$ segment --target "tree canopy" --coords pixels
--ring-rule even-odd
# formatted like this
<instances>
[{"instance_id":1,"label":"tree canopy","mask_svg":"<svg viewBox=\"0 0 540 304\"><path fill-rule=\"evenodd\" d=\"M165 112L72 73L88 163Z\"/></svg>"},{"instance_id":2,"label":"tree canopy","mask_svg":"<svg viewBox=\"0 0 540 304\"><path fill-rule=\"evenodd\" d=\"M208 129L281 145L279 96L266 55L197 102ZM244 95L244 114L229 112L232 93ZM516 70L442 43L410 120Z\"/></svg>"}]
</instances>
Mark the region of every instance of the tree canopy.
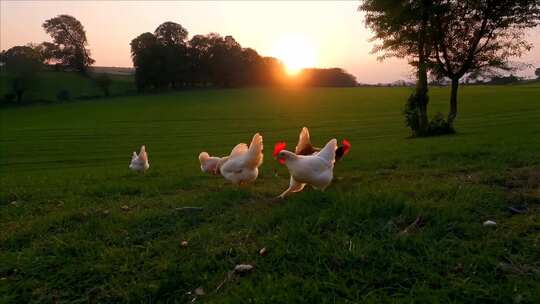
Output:
<instances>
[{"instance_id":1,"label":"tree canopy","mask_svg":"<svg viewBox=\"0 0 540 304\"><path fill-rule=\"evenodd\" d=\"M90 56L90 52L86 47L88 43L87 40L86 33L82 24L75 18L69 15L59 15L59 16L46 20L42 26L47 34L51 35L55 46L54 48L49 45L48 46L58 63L64 67L68 67L81 72L86 72L89 66L95 62Z\"/></svg>"}]
</instances>

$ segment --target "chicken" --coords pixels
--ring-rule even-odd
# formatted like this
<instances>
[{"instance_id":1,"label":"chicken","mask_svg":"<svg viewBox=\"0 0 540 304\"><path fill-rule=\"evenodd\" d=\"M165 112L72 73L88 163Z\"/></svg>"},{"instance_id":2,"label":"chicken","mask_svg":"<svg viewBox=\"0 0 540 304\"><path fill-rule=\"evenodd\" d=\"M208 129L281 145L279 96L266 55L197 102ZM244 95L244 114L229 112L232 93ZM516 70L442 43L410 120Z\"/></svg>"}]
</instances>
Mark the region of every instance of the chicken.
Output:
<instances>
[{"instance_id":1,"label":"chicken","mask_svg":"<svg viewBox=\"0 0 540 304\"><path fill-rule=\"evenodd\" d=\"M289 188L279 195L280 199L292 192L299 192L308 184L317 189L323 190L330 185L333 178L333 170L335 161L337 146L337 139L332 139L317 153L310 155L296 155L298 154L285 150L278 151L278 160L283 158L291 176Z\"/></svg>"},{"instance_id":2,"label":"chicken","mask_svg":"<svg viewBox=\"0 0 540 304\"><path fill-rule=\"evenodd\" d=\"M245 143L241 143L235 146L232 151L227 160L221 164L219 170L222 176L233 183L239 185L252 182L258 177L258 167L260 167L263 161L263 137L258 133L253 136L249 148Z\"/></svg>"},{"instance_id":3,"label":"chicken","mask_svg":"<svg viewBox=\"0 0 540 304\"><path fill-rule=\"evenodd\" d=\"M128 168L132 170L132 171L141 172L145 172L149 167L148 156L145 147L145 145L142 145L140 151L138 155L135 151L133 152L131 162Z\"/></svg>"},{"instance_id":4,"label":"chicken","mask_svg":"<svg viewBox=\"0 0 540 304\"><path fill-rule=\"evenodd\" d=\"M220 174L220 167L227 161L229 157L216 157L211 156L206 152L201 152L198 157L199 159L201 170L202 172L211 174L216 175Z\"/></svg>"},{"instance_id":5,"label":"chicken","mask_svg":"<svg viewBox=\"0 0 540 304\"><path fill-rule=\"evenodd\" d=\"M300 155L311 155L316 153L320 151L321 149L317 147L314 147L311 143L309 131L307 127L303 127L300 133L298 143L295 148L295 154ZM349 151L351 147L350 143L347 139L343 139L341 147L340 145L336 150L336 156L335 160L338 161L344 157ZM275 144L274 153L274 157L277 158L277 154L286 147L286 142L279 142ZM284 159L277 159L283 166L284 164Z\"/></svg>"}]
</instances>

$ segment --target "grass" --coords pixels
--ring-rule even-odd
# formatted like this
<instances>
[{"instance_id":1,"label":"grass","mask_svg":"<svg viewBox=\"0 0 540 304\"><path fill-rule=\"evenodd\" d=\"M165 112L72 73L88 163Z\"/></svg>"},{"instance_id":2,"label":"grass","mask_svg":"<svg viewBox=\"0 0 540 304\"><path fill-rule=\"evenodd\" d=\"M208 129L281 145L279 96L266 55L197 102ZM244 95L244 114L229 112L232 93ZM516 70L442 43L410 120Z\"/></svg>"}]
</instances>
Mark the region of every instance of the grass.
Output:
<instances>
[{"instance_id":1,"label":"grass","mask_svg":"<svg viewBox=\"0 0 540 304\"><path fill-rule=\"evenodd\" d=\"M60 91L67 90L71 99L83 99L94 98L103 96L103 92L96 85L94 80L90 78L74 72L50 71L43 71L36 74L35 79L28 91L24 96L25 101L38 101L53 102L58 101L57 95ZM110 91L111 95L123 95L135 92L135 88L132 76L116 75L109 75L111 82ZM11 91L10 74L6 72L0 72L0 100L3 99L4 95Z\"/></svg>"},{"instance_id":2,"label":"grass","mask_svg":"<svg viewBox=\"0 0 540 304\"><path fill-rule=\"evenodd\" d=\"M194 91L161 95L118 97L113 100L0 109L0 302L12 303L35 302L190 302L195 296L200 303L375 302L463 302L538 303L540 299L540 86L471 86L461 88L457 135L410 140L400 112L410 89L402 88L370 88L283 90L259 89ZM320 146L331 137L348 138L353 146L349 155L335 167L335 180L325 193L307 189L281 202L271 200L288 186L287 172L271 158L273 142L284 139L293 147L301 127L309 125L313 141ZM251 186L237 188L216 177L201 174L196 156L202 150L223 156L237 143L248 141L254 132L262 132L265 142L265 159L259 179ZM131 152L146 143L152 168L144 175L130 173L127 168ZM431 111L447 111L448 89L431 89ZM254 271L244 276L226 274L241 262L255 265ZM512 215L506 207L528 205L527 213ZM204 207L203 211L181 211L176 208L186 206ZM497 227L482 227L483 220L496 220ZM198 297L192 292L202 286L206 294ZM269 254L263 258L257 252L265 246ZM179 244L185 239L190 243L184 248ZM405 229L419 218L418 225Z\"/></svg>"}]
</instances>

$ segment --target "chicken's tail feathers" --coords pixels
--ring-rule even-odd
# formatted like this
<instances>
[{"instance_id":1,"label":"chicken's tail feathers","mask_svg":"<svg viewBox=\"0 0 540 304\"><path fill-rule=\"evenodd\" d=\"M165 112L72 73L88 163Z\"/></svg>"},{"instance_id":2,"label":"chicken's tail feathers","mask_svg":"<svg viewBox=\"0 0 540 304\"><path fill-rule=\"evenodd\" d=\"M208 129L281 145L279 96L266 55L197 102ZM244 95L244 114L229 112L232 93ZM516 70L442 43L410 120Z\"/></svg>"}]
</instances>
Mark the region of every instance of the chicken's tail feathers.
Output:
<instances>
[{"instance_id":1,"label":"chicken's tail feathers","mask_svg":"<svg viewBox=\"0 0 540 304\"><path fill-rule=\"evenodd\" d=\"M334 139L330 140L320 151L317 155L322 158L331 162L335 162L335 152L337 148L337 141L334 137Z\"/></svg>"},{"instance_id":2,"label":"chicken's tail feathers","mask_svg":"<svg viewBox=\"0 0 540 304\"><path fill-rule=\"evenodd\" d=\"M257 166L261 164L262 162L263 141L263 137L258 133L256 133L253 137L248 150L249 158L253 160L256 164Z\"/></svg>"},{"instance_id":3,"label":"chicken's tail feathers","mask_svg":"<svg viewBox=\"0 0 540 304\"><path fill-rule=\"evenodd\" d=\"M253 137L251 142L249 146L249 153L254 154L258 154L262 153L263 147L263 137L258 133L256 133Z\"/></svg>"},{"instance_id":4,"label":"chicken's tail feathers","mask_svg":"<svg viewBox=\"0 0 540 304\"><path fill-rule=\"evenodd\" d=\"M305 141L310 142L310 135L309 131L307 127L303 127L301 131L299 136L299 140L300 142Z\"/></svg>"},{"instance_id":5,"label":"chicken's tail feathers","mask_svg":"<svg viewBox=\"0 0 540 304\"><path fill-rule=\"evenodd\" d=\"M131 161L133 161L138 158L138 156L136 152L134 151L133 150Z\"/></svg>"},{"instance_id":6,"label":"chicken's tail feathers","mask_svg":"<svg viewBox=\"0 0 540 304\"><path fill-rule=\"evenodd\" d=\"M142 145L140 150L139 157L140 159L144 161L148 161L148 155L146 151L145 145Z\"/></svg>"},{"instance_id":7,"label":"chicken's tail feathers","mask_svg":"<svg viewBox=\"0 0 540 304\"><path fill-rule=\"evenodd\" d=\"M300 133L298 143L295 149L295 153L299 154L303 150L307 148L305 147L310 147L311 145L310 136L309 131L307 127L303 127Z\"/></svg>"}]
</instances>

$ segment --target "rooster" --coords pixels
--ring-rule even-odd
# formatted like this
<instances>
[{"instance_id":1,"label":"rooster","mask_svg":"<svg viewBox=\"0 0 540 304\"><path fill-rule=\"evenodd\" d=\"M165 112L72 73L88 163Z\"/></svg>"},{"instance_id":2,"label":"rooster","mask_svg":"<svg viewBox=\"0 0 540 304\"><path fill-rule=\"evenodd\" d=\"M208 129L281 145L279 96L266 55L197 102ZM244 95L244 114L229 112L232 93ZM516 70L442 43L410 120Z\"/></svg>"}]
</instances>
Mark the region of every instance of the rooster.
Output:
<instances>
[{"instance_id":1,"label":"rooster","mask_svg":"<svg viewBox=\"0 0 540 304\"><path fill-rule=\"evenodd\" d=\"M330 185L333 178L333 170L336 157L337 143L337 139L332 139L321 149L317 152L310 155L300 155L283 149L277 152L277 159L283 161L287 167L291 176L289 188L279 195L279 198L283 198L291 192L301 192L307 183L317 189L323 190Z\"/></svg>"},{"instance_id":2,"label":"rooster","mask_svg":"<svg viewBox=\"0 0 540 304\"><path fill-rule=\"evenodd\" d=\"M215 175L221 174L220 173L220 167L227 161L229 157L216 157L211 156L206 152L201 152L198 157L199 159L201 171L205 173L209 173Z\"/></svg>"},{"instance_id":3,"label":"rooster","mask_svg":"<svg viewBox=\"0 0 540 304\"><path fill-rule=\"evenodd\" d=\"M226 160L219 164L219 170L222 176L234 184L240 185L255 181L258 175L258 167L260 167L263 161L263 137L257 132L253 137L249 147L245 143L241 143L235 146Z\"/></svg>"},{"instance_id":4,"label":"rooster","mask_svg":"<svg viewBox=\"0 0 540 304\"><path fill-rule=\"evenodd\" d=\"M129 168L133 171L139 172L143 172L144 173L149 167L148 157L147 153L145 149L145 145L142 145L139 154L138 154L134 151L132 155L131 164L130 162Z\"/></svg>"},{"instance_id":5,"label":"rooster","mask_svg":"<svg viewBox=\"0 0 540 304\"><path fill-rule=\"evenodd\" d=\"M295 154L300 155L311 155L319 152L321 149L313 146L311 143L309 131L307 127L303 127L300 133L298 143L295 148ZM337 148L335 154L335 161L341 160L349 151L351 147L350 142L346 139L342 140L342 145ZM274 148L274 158L277 158L277 154L282 150L286 148L286 142L277 142ZM283 165L285 164L283 159L277 159Z\"/></svg>"}]
</instances>

